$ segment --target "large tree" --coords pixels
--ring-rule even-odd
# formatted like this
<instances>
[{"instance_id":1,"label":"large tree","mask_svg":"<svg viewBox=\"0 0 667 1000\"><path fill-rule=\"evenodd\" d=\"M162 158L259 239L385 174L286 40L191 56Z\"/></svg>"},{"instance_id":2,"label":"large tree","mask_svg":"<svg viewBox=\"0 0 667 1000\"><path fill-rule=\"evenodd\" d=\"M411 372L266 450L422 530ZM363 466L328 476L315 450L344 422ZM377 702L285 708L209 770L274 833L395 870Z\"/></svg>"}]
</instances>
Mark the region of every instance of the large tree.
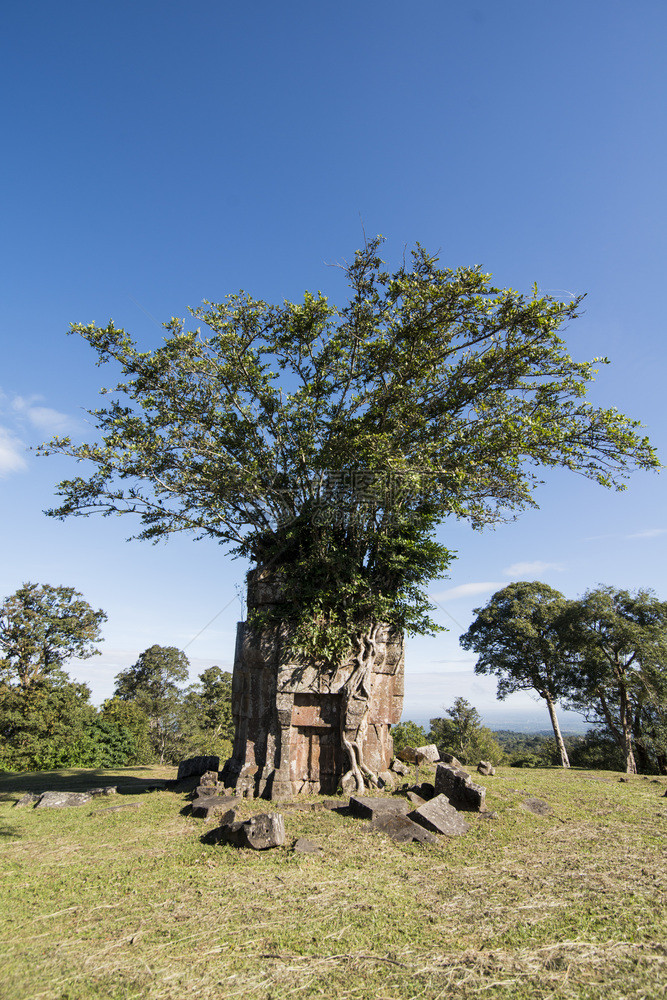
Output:
<instances>
[{"instance_id":1,"label":"large tree","mask_svg":"<svg viewBox=\"0 0 667 1000\"><path fill-rule=\"evenodd\" d=\"M565 623L569 604L561 593L542 582L515 582L494 594L485 607L473 609L477 617L460 639L463 648L478 653L475 673L494 675L498 678L497 697L502 700L508 695L521 690L534 690L546 702L562 764L569 768L568 757L556 714L556 702L569 692L571 684L572 655Z\"/></svg>"},{"instance_id":2,"label":"large tree","mask_svg":"<svg viewBox=\"0 0 667 1000\"><path fill-rule=\"evenodd\" d=\"M643 769L649 769L652 755L661 768L667 760L667 602L660 601L650 590L640 590L635 593L606 586L589 591L571 606L569 639L577 658L577 669L572 678L569 701L574 708L584 713L588 721L605 726L623 753L627 773L637 773L637 755Z\"/></svg>"},{"instance_id":3,"label":"large tree","mask_svg":"<svg viewBox=\"0 0 667 1000\"><path fill-rule=\"evenodd\" d=\"M96 644L101 641L100 629L107 616L102 610L94 610L73 587L44 585L24 583L15 593L5 599L0 609L0 678L4 678L10 686L18 685L25 692L34 684L61 670L66 661L75 657L81 659L99 654Z\"/></svg>"},{"instance_id":4,"label":"large tree","mask_svg":"<svg viewBox=\"0 0 667 1000\"><path fill-rule=\"evenodd\" d=\"M191 310L198 329L170 319L163 347L142 351L122 328L75 324L71 329L92 344L100 364L114 362L121 370L108 405L90 412L99 438L81 446L61 437L43 448L90 463L92 472L60 483L61 505L48 512L55 517L124 513L140 519L139 538L154 540L182 531L213 539L260 564L280 567L283 601L278 613L296 648L329 666L350 649L357 665L344 692L348 703L368 701L368 677L376 651L375 635L380 621L417 634L435 630L424 583L444 572L453 554L432 538L436 525L451 514L480 527L507 518L531 503L538 479L531 466L564 466L606 486L619 486L631 467L653 468L658 459L636 423L614 410L591 407L583 398L598 361L574 361L558 332L577 315L578 303L495 288L479 267L439 269L437 259L418 245L409 262L390 273L379 256L380 237L368 242L344 269L351 291L348 303L338 309L323 295L306 293L302 302L272 305L242 293ZM345 745L355 774L360 773L359 745Z\"/></svg>"}]
</instances>

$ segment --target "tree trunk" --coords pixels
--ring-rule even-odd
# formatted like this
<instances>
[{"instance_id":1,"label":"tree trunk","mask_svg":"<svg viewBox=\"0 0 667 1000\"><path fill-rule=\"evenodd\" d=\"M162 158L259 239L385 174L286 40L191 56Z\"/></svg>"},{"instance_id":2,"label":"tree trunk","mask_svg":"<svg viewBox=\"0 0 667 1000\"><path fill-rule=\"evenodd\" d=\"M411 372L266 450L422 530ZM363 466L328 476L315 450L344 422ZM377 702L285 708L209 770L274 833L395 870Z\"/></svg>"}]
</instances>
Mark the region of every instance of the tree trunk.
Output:
<instances>
[{"instance_id":1,"label":"tree trunk","mask_svg":"<svg viewBox=\"0 0 667 1000\"><path fill-rule=\"evenodd\" d=\"M626 690L622 687L620 699L620 719L622 728L623 742L623 748L626 759L626 773L631 774L637 774L637 768L633 750L632 732L629 708L629 704Z\"/></svg>"},{"instance_id":2,"label":"tree trunk","mask_svg":"<svg viewBox=\"0 0 667 1000\"><path fill-rule=\"evenodd\" d=\"M570 766L568 755L560 729L553 701L549 694L544 694L543 696L547 704L548 709L554 733L556 743L561 757L561 763L564 768L569 768Z\"/></svg>"},{"instance_id":3,"label":"tree trunk","mask_svg":"<svg viewBox=\"0 0 667 1000\"><path fill-rule=\"evenodd\" d=\"M367 783L370 787L378 787L378 776L365 764L363 752L363 741L368 722L368 716L370 697L370 680L377 654L376 638L379 627L376 623L368 632L357 637L358 649L355 659L355 666L343 688L343 706L340 723L340 732L341 742L350 760L350 767L342 781L353 775L359 793L364 792ZM347 733L354 729L354 739L349 739Z\"/></svg>"}]
</instances>

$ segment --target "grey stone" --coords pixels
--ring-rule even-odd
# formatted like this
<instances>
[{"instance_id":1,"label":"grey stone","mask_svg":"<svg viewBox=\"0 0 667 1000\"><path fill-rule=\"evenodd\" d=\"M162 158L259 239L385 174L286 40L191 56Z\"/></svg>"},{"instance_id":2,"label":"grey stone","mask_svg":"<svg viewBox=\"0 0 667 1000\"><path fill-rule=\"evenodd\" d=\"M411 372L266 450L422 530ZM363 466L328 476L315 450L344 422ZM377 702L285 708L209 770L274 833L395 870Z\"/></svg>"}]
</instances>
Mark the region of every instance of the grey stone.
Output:
<instances>
[{"instance_id":1,"label":"grey stone","mask_svg":"<svg viewBox=\"0 0 667 1000\"><path fill-rule=\"evenodd\" d=\"M445 751L440 751L440 761L451 765L457 768L463 768L463 766L459 760L455 756L450 753Z\"/></svg>"},{"instance_id":2,"label":"grey stone","mask_svg":"<svg viewBox=\"0 0 667 1000\"><path fill-rule=\"evenodd\" d=\"M454 808L458 810L479 811L484 809L486 789L482 786L474 783L467 771L449 764L438 764L436 768L435 785L436 796L444 794Z\"/></svg>"},{"instance_id":3,"label":"grey stone","mask_svg":"<svg viewBox=\"0 0 667 1000\"><path fill-rule=\"evenodd\" d=\"M239 800L237 797L222 796L213 795L206 797L200 797L194 800L192 806L192 814L194 817L207 819L212 817L225 815L225 822L232 822L235 818L233 811L234 806L238 806Z\"/></svg>"},{"instance_id":4,"label":"grey stone","mask_svg":"<svg viewBox=\"0 0 667 1000\"><path fill-rule=\"evenodd\" d=\"M86 790L87 793L94 797L105 796L117 794L117 786L102 786Z\"/></svg>"},{"instance_id":5,"label":"grey stone","mask_svg":"<svg viewBox=\"0 0 667 1000\"><path fill-rule=\"evenodd\" d=\"M416 753L420 753L423 755L423 759L431 763L439 762L440 758L440 754L436 745L432 744L416 748Z\"/></svg>"},{"instance_id":6,"label":"grey stone","mask_svg":"<svg viewBox=\"0 0 667 1000\"><path fill-rule=\"evenodd\" d=\"M224 823L217 832L221 841L233 844L239 847L247 847L257 850L263 850L284 845L285 837L284 822L283 815L276 813L270 814L259 814L252 817L247 821Z\"/></svg>"},{"instance_id":7,"label":"grey stone","mask_svg":"<svg viewBox=\"0 0 667 1000\"><path fill-rule=\"evenodd\" d=\"M15 802L15 808L20 808L37 803L41 797L42 793L26 792L20 799Z\"/></svg>"},{"instance_id":8,"label":"grey stone","mask_svg":"<svg viewBox=\"0 0 667 1000\"><path fill-rule=\"evenodd\" d=\"M408 790L407 795L408 800L415 806L419 806L425 803L427 800L421 796L416 792L412 790Z\"/></svg>"},{"instance_id":9,"label":"grey stone","mask_svg":"<svg viewBox=\"0 0 667 1000\"><path fill-rule=\"evenodd\" d=\"M390 770L398 775L403 776L407 775L409 773L409 769L400 759L395 759L390 766Z\"/></svg>"},{"instance_id":10,"label":"grey stone","mask_svg":"<svg viewBox=\"0 0 667 1000\"><path fill-rule=\"evenodd\" d=\"M437 842L434 835L401 813L386 813L375 816L371 823L371 829L384 833L393 840L400 843L413 842L427 843L432 844Z\"/></svg>"},{"instance_id":11,"label":"grey stone","mask_svg":"<svg viewBox=\"0 0 667 1000\"><path fill-rule=\"evenodd\" d=\"M378 815L399 814L404 814L408 812L409 806L405 799L396 797L386 798L359 796L351 796L349 806L350 812L360 818L374 820Z\"/></svg>"},{"instance_id":12,"label":"grey stone","mask_svg":"<svg viewBox=\"0 0 667 1000\"><path fill-rule=\"evenodd\" d=\"M78 806L90 802L92 797L89 793L85 793L54 791L46 791L40 798L35 807L36 808L58 808Z\"/></svg>"},{"instance_id":13,"label":"grey stone","mask_svg":"<svg viewBox=\"0 0 667 1000\"><path fill-rule=\"evenodd\" d=\"M551 808L546 802L538 798L530 797L525 800L521 804L522 808L538 816L547 816L551 815L553 810Z\"/></svg>"},{"instance_id":14,"label":"grey stone","mask_svg":"<svg viewBox=\"0 0 667 1000\"><path fill-rule=\"evenodd\" d=\"M218 772L213 770L208 770L201 775L199 782L200 786L217 786L218 782Z\"/></svg>"},{"instance_id":15,"label":"grey stone","mask_svg":"<svg viewBox=\"0 0 667 1000\"><path fill-rule=\"evenodd\" d=\"M297 853L309 854L322 853L323 849L318 843L311 841L306 838L298 838L293 845L293 850Z\"/></svg>"},{"instance_id":16,"label":"grey stone","mask_svg":"<svg viewBox=\"0 0 667 1000\"><path fill-rule=\"evenodd\" d=\"M410 813L408 818L434 832L450 836L458 836L468 831L470 827L460 814L450 803L446 795L440 794Z\"/></svg>"},{"instance_id":17,"label":"grey stone","mask_svg":"<svg viewBox=\"0 0 667 1000\"><path fill-rule=\"evenodd\" d=\"M628 777L623 776L618 779L620 783L626 783L630 782L631 779Z\"/></svg>"},{"instance_id":18,"label":"grey stone","mask_svg":"<svg viewBox=\"0 0 667 1000\"><path fill-rule=\"evenodd\" d=\"M477 771L481 774L487 776L493 776L495 773L495 768L490 761L480 761L477 767Z\"/></svg>"},{"instance_id":19,"label":"grey stone","mask_svg":"<svg viewBox=\"0 0 667 1000\"><path fill-rule=\"evenodd\" d=\"M177 781L192 776L198 776L203 774L208 771L213 771L217 772L219 769L219 756L206 755L192 757L180 762L177 775Z\"/></svg>"},{"instance_id":20,"label":"grey stone","mask_svg":"<svg viewBox=\"0 0 667 1000\"><path fill-rule=\"evenodd\" d=\"M400 760L406 763L419 764L428 759L424 751L425 747L419 749L411 747L403 747L396 755Z\"/></svg>"},{"instance_id":21,"label":"grey stone","mask_svg":"<svg viewBox=\"0 0 667 1000\"><path fill-rule=\"evenodd\" d=\"M378 774L378 777L381 788L385 788L390 791L392 791L396 788L397 778L389 771L383 771Z\"/></svg>"},{"instance_id":22,"label":"grey stone","mask_svg":"<svg viewBox=\"0 0 667 1000\"><path fill-rule=\"evenodd\" d=\"M343 795L347 796L353 794L357 788L356 780L352 772L348 772L341 778L340 785Z\"/></svg>"}]
</instances>

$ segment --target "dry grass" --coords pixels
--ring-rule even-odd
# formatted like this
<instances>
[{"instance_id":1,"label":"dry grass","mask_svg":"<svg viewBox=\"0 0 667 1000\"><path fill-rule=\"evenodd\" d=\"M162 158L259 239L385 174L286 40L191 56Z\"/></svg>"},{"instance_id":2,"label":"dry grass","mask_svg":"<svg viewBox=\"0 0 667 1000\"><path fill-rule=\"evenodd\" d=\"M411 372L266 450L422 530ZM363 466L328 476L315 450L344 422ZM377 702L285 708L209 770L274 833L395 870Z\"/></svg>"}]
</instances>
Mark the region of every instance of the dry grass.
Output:
<instances>
[{"instance_id":1,"label":"dry grass","mask_svg":"<svg viewBox=\"0 0 667 1000\"><path fill-rule=\"evenodd\" d=\"M320 840L323 856L299 856L288 847L263 854L203 844L200 838L211 827L183 813L185 798L168 791L132 796L141 808L109 813L99 811L118 800L106 798L72 810L13 810L19 789L47 787L41 777L0 778L0 945L3 1000L110 1000L250 997L271 1000L325 996L351 1000L434 1000L441 997L471 998L637 1000L664 996L667 971L666 781L618 783L618 775L500 769L498 777L486 779L490 807L500 813L496 821L473 816L470 834L429 847L395 844L360 821L328 812L284 811L289 846L298 835ZM136 792L138 782L171 772L59 773L61 786L112 783ZM553 805L553 816L538 818L520 807L525 795L537 795ZM280 807L274 803L247 802L241 815Z\"/></svg>"}]
</instances>

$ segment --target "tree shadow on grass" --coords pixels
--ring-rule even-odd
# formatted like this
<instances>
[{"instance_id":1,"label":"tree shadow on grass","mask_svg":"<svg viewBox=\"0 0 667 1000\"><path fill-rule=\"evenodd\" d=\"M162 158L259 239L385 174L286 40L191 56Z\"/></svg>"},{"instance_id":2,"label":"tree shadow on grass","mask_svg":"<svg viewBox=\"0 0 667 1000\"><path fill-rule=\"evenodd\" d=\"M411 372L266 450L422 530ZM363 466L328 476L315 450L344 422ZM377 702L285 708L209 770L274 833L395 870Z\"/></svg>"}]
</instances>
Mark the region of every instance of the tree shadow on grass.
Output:
<instances>
[{"instance_id":1,"label":"tree shadow on grass","mask_svg":"<svg viewBox=\"0 0 667 1000\"><path fill-rule=\"evenodd\" d=\"M26 792L63 791L79 792L98 787L115 786L120 794L140 794L144 792L168 788L173 784L167 779L136 775L136 771L153 772L153 768L146 766L132 768L132 774L124 774L122 769L91 768L87 769L66 769L51 771L0 774L0 800L7 800L7 793Z\"/></svg>"}]
</instances>

